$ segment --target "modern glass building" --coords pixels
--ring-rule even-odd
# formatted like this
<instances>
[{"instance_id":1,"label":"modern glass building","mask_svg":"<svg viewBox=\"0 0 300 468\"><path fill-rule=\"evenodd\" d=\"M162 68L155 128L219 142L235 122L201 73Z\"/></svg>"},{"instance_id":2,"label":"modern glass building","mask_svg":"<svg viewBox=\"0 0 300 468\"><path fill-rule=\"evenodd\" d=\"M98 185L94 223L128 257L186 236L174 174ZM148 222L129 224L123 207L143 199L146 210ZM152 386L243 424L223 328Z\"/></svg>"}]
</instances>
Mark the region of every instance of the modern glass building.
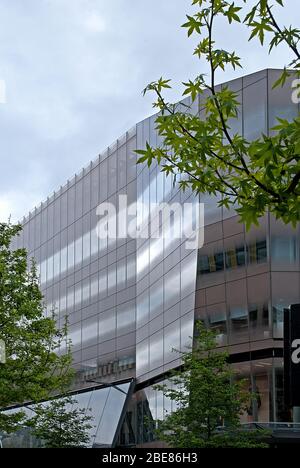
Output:
<instances>
[{"instance_id":1,"label":"modern glass building","mask_svg":"<svg viewBox=\"0 0 300 468\"><path fill-rule=\"evenodd\" d=\"M200 319L217 332L219 348L229 348L231 363L259 395L257 405L250 405L243 421L278 422L287 420L283 399L283 308L300 300L299 230L283 225L267 213L261 220L259 227L247 232L233 211L218 207L216 198L179 191L178 182L162 173L158 165L136 165L135 148L161 144L155 128L155 115L139 123L26 217L23 221L23 232L14 245L27 248L30 256L36 258L47 310L56 309L59 323L63 324L67 314L69 319L69 334L73 344L74 366L77 372L75 390L96 415L97 430L90 442L93 446L159 444L154 441L153 426L143 422L161 419L172 409L172 404L158 391L151 388L154 383L168 378L168 371L181 365L179 355L173 349L184 350L191 342L195 320ZM205 203L205 241L202 249L187 250L185 238L145 238L99 239L96 229L99 218L96 209L100 203L109 202L118 205L120 195L128 195L128 205L138 201L145 207L136 222L146 229L148 216L154 203L164 202L173 203ZM234 121L232 131L241 133L250 140L270 132L278 116L291 119L299 114L299 106L291 101L292 84L288 81L284 88L271 89L279 74L280 70L265 70L227 83L229 87L238 92L241 105L238 120ZM201 98L188 107L184 106L185 111L202 115ZM110 439L102 429L104 421L110 421ZM108 418L117 401L118 417ZM109 404L108 392L113 392L114 404ZM121 386L127 395L115 389Z\"/></svg>"}]
</instances>

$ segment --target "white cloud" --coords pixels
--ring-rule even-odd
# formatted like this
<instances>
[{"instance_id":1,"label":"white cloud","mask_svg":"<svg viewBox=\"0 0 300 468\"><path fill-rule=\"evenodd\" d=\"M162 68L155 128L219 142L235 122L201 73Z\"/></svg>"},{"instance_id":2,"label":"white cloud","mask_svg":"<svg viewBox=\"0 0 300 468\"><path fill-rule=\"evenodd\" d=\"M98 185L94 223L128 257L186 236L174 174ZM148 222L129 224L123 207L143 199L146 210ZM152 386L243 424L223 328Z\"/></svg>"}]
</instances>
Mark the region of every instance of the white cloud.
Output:
<instances>
[{"instance_id":1,"label":"white cloud","mask_svg":"<svg viewBox=\"0 0 300 468\"><path fill-rule=\"evenodd\" d=\"M35 206L38 199L36 194L29 194L25 199L24 192L20 187L19 191L0 193L0 222L6 222L10 219L15 223L22 220L23 216L28 214L27 211L28 204L29 202L31 207Z\"/></svg>"},{"instance_id":2,"label":"white cloud","mask_svg":"<svg viewBox=\"0 0 300 468\"><path fill-rule=\"evenodd\" d=\"M84 22L84 25L87 30L92 33L100 33L105 31L107 26L105 20L101 16L96 13L90 13L92 14L88 15Z\"/></svg>"},{"instance_id":3,"label":"white cloud","mask_svg":"<svg viewBox=\"0 0 300 468\"><path fill-rule=\"evenodd\" d=\"M8 196L3 196L1 197L0 198L0 222L6 222L14 209L14 207L10 201L7 197Z\"/></svg>"}]
</instances>

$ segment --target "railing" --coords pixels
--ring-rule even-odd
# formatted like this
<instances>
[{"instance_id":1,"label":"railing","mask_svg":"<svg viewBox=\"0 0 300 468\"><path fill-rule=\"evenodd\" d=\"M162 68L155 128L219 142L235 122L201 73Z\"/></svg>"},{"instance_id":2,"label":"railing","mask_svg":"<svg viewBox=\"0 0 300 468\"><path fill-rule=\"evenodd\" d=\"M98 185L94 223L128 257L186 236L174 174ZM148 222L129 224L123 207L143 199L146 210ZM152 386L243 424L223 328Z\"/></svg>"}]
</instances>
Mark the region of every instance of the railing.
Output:
<instances>
[{"instance_id":1,"label":"railing","mask_svg":"<svg viewBox=\"0 0 300 468\"><path fill-rule=\"evenodd\" d=\"M300 423L282 422L253 422L251 423L247 423L242 425L242 428L248 430L253 430L257 429L266 430L270 430L274 433L278 432L299 433L300 436Z\"/></svg>"}]
</instances>

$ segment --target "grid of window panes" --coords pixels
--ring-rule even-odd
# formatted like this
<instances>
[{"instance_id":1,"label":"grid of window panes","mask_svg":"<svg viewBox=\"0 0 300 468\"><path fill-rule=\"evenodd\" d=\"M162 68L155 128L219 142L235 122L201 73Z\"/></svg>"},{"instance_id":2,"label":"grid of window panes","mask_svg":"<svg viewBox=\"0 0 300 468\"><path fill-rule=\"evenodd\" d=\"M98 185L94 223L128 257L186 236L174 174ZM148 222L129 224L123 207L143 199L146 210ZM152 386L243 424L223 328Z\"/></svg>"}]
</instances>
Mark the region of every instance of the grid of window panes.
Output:
<instances>
[{"instance_id":1,"label":"grid of window panes","mask_svg":"<svg viewBox=\"0 0 300 468\"><path fill-rule=\"evenodd\" d=\"M275 220L272 216L266 215L260 222L259 228L252 228L249 232L239 223L234 211L216 207L216 198L201 196L201 201L205 202L205 245L198 253L196 308L196 317L204 321L218 332L219 346L231 345L230 351L236 353L274 346L273 338L283 338L283 309L292 303L300 300L299 287L300 283L299 270L299 227L294 229ZM249 141L259 136L261 132L268 133L275 124L275 116L290 119L298 115L299 106L293 103L291 97L291 80L282 88L272 89L272 85L279 75L280 71L266 70L229 83L230 88L237 92L239 101L243 104L240 109L239 119L233 122L233 132L237 131L242 132Z\"/></svg>"},{"instance_id":2,"label":"grid of window panes","mask_svg":"<svg viewBox=\"0 0 300 468\"><path fill-rule=\"evenodd\" d=\"M194 317L202 320L218 332L219 347L229 346L232 354L250 352L261 349L281 347L282 343L273 340L283 337L283 309L292 303L300 300L299 230L281 224L268 215L261 219L259 227L246 232L243 225L239 223L234 211L217 207L218 198L202 195L199 200L205 204L205 244L198 254L196 298ZM137 372L140 379L149 378L177 364L176 355L170 350L181 346L181 328L185 310L181 306L183 280L188 276L187 282L193 273L194 259L191 255L183 275L181 268L183 246L172 245L169 251L167 243L139 241L138 245L137 264L138 281L137 320ZM290 119L298 115L299 107L291 101L291 81L284 88L273 90L271 86L281 72L273 70L266 70L229 83L230 87L237 92L241 105L238 119L232 122L232 132L242 132L248 140L256 138L263 132L268 133L275 123L275 115ZM138 168L138 196L142 202L148 204L147 217L151 203L157 200L171 201L181 199L176 186L159 172L154 163L150 169L143 167ZM154 130L153 118L145 121L138 126L138 142L140 148L147 140L153 145L160 144L159 137ZM270 405L275 408L268 413L271 421L278 417L278 405L272 392ZM192 325L187 321L187 328L191 334ZM200 96L200 116L202 114Z\"/></svg>"},{"instance_id":3,"label":"grid of window panes","mask_svg":"<svg viewBox=\"0 0 300 468\"><path fill-rule=\"evenodd\" d=\"M269 217L267 216L261 220L259 228L245 232L244 226L238 222L237 216L205 227L206 242L199 252L196 301L196 318L202 320L218 332L218 346L232 345L234 352L244 352L253 349L249 344L261 340L269 340L273 337L272 328L271 303L270 296L271 286L268 231L269 233ZM247 344L248 350L244 349Z\"/></svg>"},{"instance_id":4,"label":"grid of window panes","mask_svg":"<svg viewBox=\"0 0 300 468\"><path fill-rule=\"evenodd\" d=\"M136 130L135 127L103 153L98 158L51 197L24 220L22 233L18 241L18 245L27 247L30 255L36 260L48 314L54 309L62 326L67 316L75 366L78 371L87 372L107 363L118 360L122 362L135 361L136 244L134 239L98 239L96 227L101 218L97 214L97 206L104 202L111 202L117 207L118 195L127 194L129 204L134 203L136 199ZM122 377L119 372L118 378Z\"/></svg>"},{"instance_id":5,"label":"grid of window panes","mask_svg":"<svg viewBox=\"0 0 300 468\"><path fill-rule=\"evenodd\" d=\"M140 238L137 243L137 326L136 338L137 376L141 381L166 371L180 363L178 350L186 349L191 343L191 337L193 333L197 252L185 248L185 240L181 233L185 227L182 223L191 223L193 211L191 207L190 216L175 217L170 216L168 225L164 216L156 224L152 216L151 221L152 238ZM137 197L144 207L140 222L142 226L142 232L149 229L149 215L153 209L153 204L165 202L169 203L168 210L173 204L194 203L198 200L188 189L184 194L178 187L178 176L175 184L171 176L166 176L154 162L150 168L145 165L138 167L137 186ZM156 146L162 143L155 129L155 116L144 121L137 126L137 142L139 148L144 147L147 140L151 145ZM198 107L186 101L190 107L182 107L187 112L198 112ZM168 229L178 233L175 237L166 234ZM157 227L157 231L164 232L164 236L154 232L153 225Z\"/></svg>"}]
</instances>

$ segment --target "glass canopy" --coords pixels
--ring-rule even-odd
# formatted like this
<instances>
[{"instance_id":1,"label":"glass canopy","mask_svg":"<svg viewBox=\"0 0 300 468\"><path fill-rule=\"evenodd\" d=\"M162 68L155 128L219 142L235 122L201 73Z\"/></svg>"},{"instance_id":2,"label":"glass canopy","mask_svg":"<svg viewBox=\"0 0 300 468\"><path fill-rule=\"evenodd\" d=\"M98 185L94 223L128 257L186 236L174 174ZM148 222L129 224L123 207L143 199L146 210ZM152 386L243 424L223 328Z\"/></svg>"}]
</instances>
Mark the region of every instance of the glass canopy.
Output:
<instances>
[{"instance_id":1,"label":"glass canopy","mask_svg":"<svg viewBox=\"0 0 300 468\"><path fill-rule=\"evenodd\" d=\"M128 382L97 388L78 393L73 395L76 402L73 404L80 409L85 409L92 418L90 423L92 427L89 432L90 440L88 447L93 448L113 447L115 445L125 412L128 401L132 393L134 386L134 380ZM33 448L42 446L42 442L37 440L30 434L30 430L25 428L13 434L0 434L0 448ZM33 408L29 405L24 407L16 409L11 409L5 412L7 414L21 410L24 411L29 418L34 414Z\"/></svg>"}]
</instances>

